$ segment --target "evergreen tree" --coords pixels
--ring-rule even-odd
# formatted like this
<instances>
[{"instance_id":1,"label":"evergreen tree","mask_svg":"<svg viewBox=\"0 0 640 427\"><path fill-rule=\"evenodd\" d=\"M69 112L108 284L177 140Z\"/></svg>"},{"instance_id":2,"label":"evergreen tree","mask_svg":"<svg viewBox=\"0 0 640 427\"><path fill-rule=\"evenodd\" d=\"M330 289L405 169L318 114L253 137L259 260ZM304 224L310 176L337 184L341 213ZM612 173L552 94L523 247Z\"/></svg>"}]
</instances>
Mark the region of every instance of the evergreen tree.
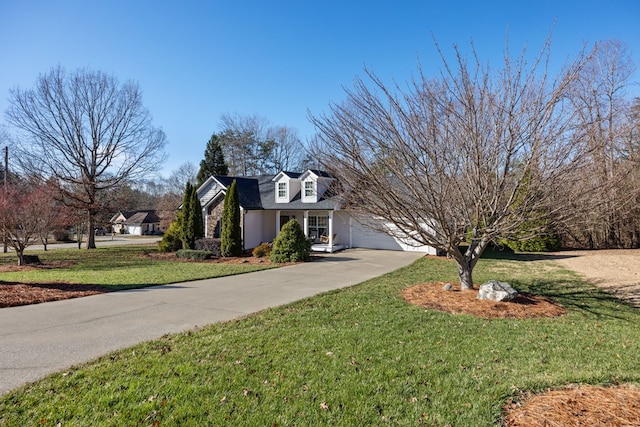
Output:
<instances>
[{"instance_id":1,"label":"evergreen tree","mask_svg":"<svg viewBox=\"0 0 640 427\"><path fill-rule=\"evenodd\" d=\"M239 198L236 181L234 180L228 189L224 201L224 206L222 216L221 243L221 255L225 257L234 256L239 256L242 252L242 240L240 220L240 209Z\"/></svg>"},{"instance_id":2,"label":"evergreen tree","mask_svg":"<svg viewBox=\"0 0 640 427\"><path fill-rule=\"evenodd\" d=\"M202 213L202 208L197 192L197 188L194 186L192 186L191 195L191 205L193 220L193 228L194 240L199 239L204 237L204 223Z\"/></svg>"},{"instance_id":3,"label":"evergreen tree","mask_svg":"<svg viewBox=\"0 0 640 427\"><path fill-rule=\"evenodd\" d=\"M213 134L207 144L204 154L204 158L200 163L200 168L197 175L198 188L210 175L228 175L228 167L225 160L219 136L217 134Z\"/></svg>"},{"instance_id":4,"label":"evergreen tree","mask_svg":"<svg viewBox=\"0 0 640 427\"><path fill-rule=\"evenodd\" d=\"M195 243L195 234L194 230L195 228L192 201L192 192L193 186L187 181L184 194L181 215L181 236L183 249L194 249Z\"/></svg>"}]
</instances>

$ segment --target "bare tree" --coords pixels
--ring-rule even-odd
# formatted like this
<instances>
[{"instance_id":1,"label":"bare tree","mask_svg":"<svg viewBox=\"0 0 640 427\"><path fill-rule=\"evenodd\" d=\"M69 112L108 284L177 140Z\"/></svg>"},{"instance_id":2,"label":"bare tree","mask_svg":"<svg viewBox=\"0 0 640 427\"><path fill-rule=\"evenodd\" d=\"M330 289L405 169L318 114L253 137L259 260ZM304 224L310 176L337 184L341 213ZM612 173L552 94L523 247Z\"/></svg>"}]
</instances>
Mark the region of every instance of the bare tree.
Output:
<instances>
[{"instance_id":1,"label":"bare tree","mask_svg":"<svg viewBox=\"0 0 640 427\"><path fill-rule=\"evenodd\" d=\"M273 141L273 146L270 157L270 168L275 173L282 171L296 171L302 168L304 157L306 151L299 137L296 129L285 126L273 126L268 129L266 137L268 141Z\"/></svg>"},{"instance_id":2,"label":"bare tree","mask_svg":"<svg viewBox=\"0 0 640 427\"><path fill-rule=\"evenodd\" d=\"M366 70L366 80L357 79L353 89L346 91L347 99L342 105L332 105L330 114L310 117L318 132L318 142L313 151L323 166L339 179L344 187L344 207L363 218L380 218L380 230L404 239L409 235L415 245L429 245L449 254L457 263L462 289L473 287L472 270L488 244L514 235L532 215L557 213L560 209L547 201L564 186L569 172L583 166L586 146L574 125L574 111L566 98L567 92L585 65L586 58L583 52L554 79L549 77L546 69L550 48L549 38L540 53L529 66L524 49L519 57L512 58L506 48L503 68L495 71L482 63L473 49L471 58L465 58L456 47L456 61L448 61L439 49L442 66L438 78L428 78L419 66L417 75L406 87L399 84L387 85L371 71Z\"/></svg>"},{"instance_id":3,"label":"bare tree","mask_svg":"<svg viewBox=\"0 0 640 427\"><path fill-rule=\"evenodd\" d=\"M631 103L626 97L625 91L629 84L635 68L625 45L617 39L597 42L593 53L583 68L570 93L571 99L578 113L577 124L581 128L592 151L590 159L591 163L584 176L575 176L574 182L578 185L596 185L589 198L577 207L576 215L566 229L572 229L572 234L589 247L624 247L623 227L629 210L635 207L640 192L640 188L627 186L629 177L638 168L636 163L628 161L629 143L632 132ZM584 240L578 236L583 234Z\"/></svg>"},{"instance_id":4,"label":"bare tree","mask_svg":"<svg viewBox=\"0 0 640 427\"><path fill-rule=\"evenodd\" d=\"M120 84L116 78L101 72L82 69L69 73L58 67L38 78L35 88L29 90L15 89L10 92L10 106L7 112L8 121L22 133L20 148L22 167L31 173L41 174L60 183L65 202L86 212L89 230L94 230L95 215L102 210L100 196L124 182L138 179L155 170L164 159L165 133L152 125L150 113L143 107L141 89L134 83ZM86 248L95 248L94 234L90 232Z\"/></svg>"},{"instance_id":5,"label":"bare tree","mask_svg":"<svg viewBox=\"0 0 640 427\"><path fill-rule=\"evenodd\" d=\"M267 119L258 115L247 116L224 114L221 120L223 130L218 134L229 170L229 175L241 175L246 176L277 173L282 170L299 169L302 165L306 149L300 140L296 129L285 126L271 125Z\"/></svg>"}]
</instances>

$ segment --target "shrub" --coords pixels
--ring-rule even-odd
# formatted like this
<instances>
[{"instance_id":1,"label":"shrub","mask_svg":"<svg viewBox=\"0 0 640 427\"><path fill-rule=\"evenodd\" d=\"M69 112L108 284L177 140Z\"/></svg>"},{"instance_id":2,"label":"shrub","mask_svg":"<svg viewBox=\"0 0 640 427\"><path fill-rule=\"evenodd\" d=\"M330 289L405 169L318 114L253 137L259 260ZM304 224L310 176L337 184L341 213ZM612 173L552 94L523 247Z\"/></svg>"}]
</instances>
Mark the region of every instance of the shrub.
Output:
<instances>
[{"instance_id":1,"label":"shrub","mask_svg":"<svg viewBox=\"0 0 640 427\"><path fill-rule=\"evenodd\" d=\"M561 239L555 234L551 234L549 235L543 235L524 240L506 240L502 242L504 244L514 251L523 252L541 252L556 251L561 248Z\"/></svg>"},{"instance_id":2,"label":"shrub","mask_svg":"<svg viewBox=\"0 0 640 427\"><path fill-rule=\"evenodd\" d=\"M269 256L272 250L273 246L272 244L268 243L261 243L261 244L253 249L252 255L257 258L261 258L267 256Z\"/></svg>"},{"instance_id":3,"label":"shrub","mask_svg":"<svg viewBox=\"0 0 640 427\"><path fill-rule=\"evenodd\" d=\"M242 234L240 222L240 211L239 196L236 181L234 180L225 195L222 217L221 242L221 253L223 257L239 256L242 252Z\"/></svg>"},{"instance_id":4,"label":"shrub","mask_svg":"<svg viewBox=\"0 0 640 427\"><path fill-rule=\"evenodd\" d=\"M221 243L220 239L205 238L195 240L195 249L197 250L210 252L214 258L219 258L221 255Z\"/></svg>"},{"instance_id":5,"label":"shrub","mask_svg":"<svg viewBox=\"0 0 640 427\"><path fill-rule=\"evenodd\" d=\"M271 262L278 263L304 261L309 259L311 243L306 237L302 229L296 219L292 219L284 225L273 243L273 248L269 256Z\"/></svg>"},{"instance_id":6,"label":"shrub","mask_svg":"<svg viewBox=\"0 0 640 427\"><path fill-rule=\"evenodd\" d=\"M207 259L212 258L213 254L211 252L207 251L187 249L181 249L176 252L176 257L184 259L199 260L203 260Z\"/></svg>"},{"instance_id":7,"label":"shrub","mask_svg":"<svg viewBox=\"0 0 640 427\"><path fill-rule=\"evenodd\" d=\"M170 224L168 230L164 234L162 239L158 245L158 250L161 252L171 252L176 251L182 248L182 242L179 221L175 221Z\"/></svg>"}]
</instances>

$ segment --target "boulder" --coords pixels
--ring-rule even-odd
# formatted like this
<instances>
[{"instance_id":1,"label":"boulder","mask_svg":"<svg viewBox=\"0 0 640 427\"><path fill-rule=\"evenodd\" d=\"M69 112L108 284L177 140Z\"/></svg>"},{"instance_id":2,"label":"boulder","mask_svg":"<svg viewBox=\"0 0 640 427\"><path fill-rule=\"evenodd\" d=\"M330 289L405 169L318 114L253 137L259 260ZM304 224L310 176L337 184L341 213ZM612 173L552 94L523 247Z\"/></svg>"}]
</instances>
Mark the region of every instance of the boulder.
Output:
<instances>
[{"instance_id":1,"label":"boulder","mask_svg":"<svg viewBox=\"0 0 640 427\"><path fill-rule=\"evenodd\" d=\"M492 280L481 285L478 294L477 299L490 300L502 302L511 301L517 296L518 292L509 285L508 283L495 280Z\"/></svg>"},{"instance_id":2,"label":"boulder","mask_svg":"<svg viewBox=\"0 0 640 427\"><path fill-rule=\"evenodd\" d=\"M453 291L454 289L453 285L450 283L446 283L443 287L442 289L445 291Z\"/></svg>"}]
</instances>

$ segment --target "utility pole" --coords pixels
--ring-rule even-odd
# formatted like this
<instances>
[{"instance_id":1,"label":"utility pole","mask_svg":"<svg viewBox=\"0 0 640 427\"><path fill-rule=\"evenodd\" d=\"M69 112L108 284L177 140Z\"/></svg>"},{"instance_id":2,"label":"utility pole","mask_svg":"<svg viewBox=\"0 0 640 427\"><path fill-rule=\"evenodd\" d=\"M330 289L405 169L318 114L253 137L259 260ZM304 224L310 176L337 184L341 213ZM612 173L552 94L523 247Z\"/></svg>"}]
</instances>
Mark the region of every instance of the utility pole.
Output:
<instances>
[{"instance_id":1,"label":"utility pole","mask_svg":"<svg viewBox=\"0 0 640 427\"><path fill-rule=\"evenodd\" d=\"M3 196L3 200L6 200L7 195L8 183L8 146L5 147L4 166L4 181ZM7 242L7 236L6 231L3 226L3 253L7 253L8 249Z\"/></svg>"}]
</instances>

